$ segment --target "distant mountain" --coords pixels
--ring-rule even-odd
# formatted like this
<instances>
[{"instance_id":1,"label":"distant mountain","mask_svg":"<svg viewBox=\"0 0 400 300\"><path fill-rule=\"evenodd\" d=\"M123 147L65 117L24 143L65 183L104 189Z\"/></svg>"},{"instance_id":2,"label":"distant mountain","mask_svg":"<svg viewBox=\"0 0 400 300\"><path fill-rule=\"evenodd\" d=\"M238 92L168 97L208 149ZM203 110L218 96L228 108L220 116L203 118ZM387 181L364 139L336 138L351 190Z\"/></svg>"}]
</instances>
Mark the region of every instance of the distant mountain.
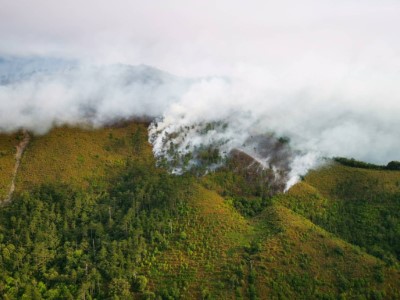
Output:
<instances>
[{"instance_id":1,"label":"distant mountain","mask_svg":"<svg viewBox=\"0 0 400 300\"><path fill-rule=\"evenodd\" d=\"M57 77L64 79L70 79L79 74L91 74L102 77L113 76L118 76L122 83L127 85L136 83L158 85L180 81L184 80L161 70L143 64L135 66L121 64L99 65L101 66L84 64L74 60L70 60L48 57L0 57L0 85L7 85L21 82L29 80L37 80L41 78Z\"/></svg>"},{"instance_id":2,"label":"distant mountain","mask_svg":"<svg viewBox=\"0 0 400 300\"><path fill-rule=\"evenodd\" d=\"M4 85L22 81L29 79L40 74L52 74L72 69L77 67L78 63L76 61L53 58L45 57L47 58L39 57L0 57L0 84Z\"/></svg>"},{"instance_id":3,"label":"distant mountain","mask_svg":"<svg viewBox=\"0 0 400 300\"><path fill-rule=\"evenodd\" d=\"M179 99L189 87L192 81L184 78L179 77L149 66L141 65L136 66L119 64L101 65L96 65L70 60L41 57L28 58L14 57L0 58L0 112L6 113L0 120L0 132L10 132L23 128L43 133L50 129L55 123L62 124L90 123L98 126L126 119L139 118L153 119L162 115L170 105ZM17 99L18 105L8 105L8 101L15 101L11 99Z\"/></svg>"}]
</instances>

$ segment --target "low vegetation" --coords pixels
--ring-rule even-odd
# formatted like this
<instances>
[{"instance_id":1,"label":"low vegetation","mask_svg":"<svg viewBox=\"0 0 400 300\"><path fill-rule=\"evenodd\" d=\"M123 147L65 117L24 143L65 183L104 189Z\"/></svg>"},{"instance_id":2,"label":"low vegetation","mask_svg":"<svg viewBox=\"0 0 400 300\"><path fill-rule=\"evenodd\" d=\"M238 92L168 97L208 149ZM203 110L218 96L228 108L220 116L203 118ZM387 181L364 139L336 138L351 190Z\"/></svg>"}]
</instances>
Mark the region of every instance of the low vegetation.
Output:
<instances>
[{"instance_id":1,"label":"low vegetation","mask_svg":"<svg viewBox=\"0 0 400 300\"><path fill-rule=\"evenodd\" d=\"M393 161L389 162L386 166L373 164L364 162L356 160L353 158L350 159L342 157L335 157L334 160L339 163L343 165L351 167L368 169L385 170L400 170L400 162L398 161Z\"/></svg>"}]
</instances>

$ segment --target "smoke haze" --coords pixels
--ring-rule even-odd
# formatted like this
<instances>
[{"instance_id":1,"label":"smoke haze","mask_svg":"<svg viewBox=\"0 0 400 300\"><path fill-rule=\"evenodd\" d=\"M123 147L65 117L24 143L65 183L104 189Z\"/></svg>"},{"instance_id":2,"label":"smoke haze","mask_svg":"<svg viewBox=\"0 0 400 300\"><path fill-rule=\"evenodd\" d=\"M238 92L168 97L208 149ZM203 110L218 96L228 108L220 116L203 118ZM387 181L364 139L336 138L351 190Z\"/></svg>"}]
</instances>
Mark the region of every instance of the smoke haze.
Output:
<instances>
[{"instance_id":1,"label":"smoke haze","mask_svg":"<svg viewBox=\"0 0 400 300\"><path fill-rule=\"evenodd\" d=\"M88 122L97 126L116 119L146 116L157 119L149 129L156 156L166 156L171 145L165 141L172 136L177 151L184 154L205 145L218 145L222 154L238 148L269 165L272 157L248 142L253 137L274 134L275 138L286 137L290 139L288 187L310 168L319 164L321 157L344 156L381 164L400 159L400 41L398 37L400 25L400 3L396 1L284 1L280 2L264 1L170 1L162 6L156 1L141 2L133 1L94 1L59 3L52 1L16 1L0 0L0 54L4 59L0 61L0 130L8 132L24 127L43 134L55 124ZM208 130L204 131L205 124L224 124Z\"/></svg>"}]
</instances>

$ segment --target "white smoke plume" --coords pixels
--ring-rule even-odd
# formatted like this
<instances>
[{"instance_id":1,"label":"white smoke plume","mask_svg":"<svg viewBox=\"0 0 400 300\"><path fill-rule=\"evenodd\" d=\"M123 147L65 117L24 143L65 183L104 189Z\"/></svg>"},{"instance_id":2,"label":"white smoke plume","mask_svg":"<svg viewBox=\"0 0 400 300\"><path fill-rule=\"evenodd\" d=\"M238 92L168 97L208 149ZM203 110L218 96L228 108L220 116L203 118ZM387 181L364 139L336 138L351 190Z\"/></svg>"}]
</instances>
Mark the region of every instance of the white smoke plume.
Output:
<instances>
[{"instance_id":1,"label":"white smoke plume","mask_svg":"<svg viewBox=\"0 0 400 300\"><path fill-rule=\"evenodd\" d=\"M112 121L134 117L153 117L161 114L182 92L185 86L185 81L153 68L141 65L133 67L121 65L97 66L84 65L75 61L71 62L57 59L49 59L43 58L37 59L6 58L0 61L0 131L9 132L24 128L28 129L40 134L47 132L53 126L59 124L73 124L88 123L94 126L100 126Z\"/></svg>"},{"instance_id":2,"label":"white smoke plume","mask_svg":"<svg viewBox=\"0 0 400 300\"><path fill-rule=\"evenodd\" d=\"M322 157L345 156L380 164L399 159L400 139L400 41L398 37L400 6L399 1L315 1L249 1L189 1L171 0L163 8L155 1L144 2L117 0L112 6L107 0L60 3L46 0L32 1L0 1L0 55L5 58L0 61L0 130L7 133L23 127L42 134L55 125L65 123L73 124L90 123L97 127L117 119L146 116L155 120L148 129L155 156L171 160L177 152L185 161L174 165L176 173L195 165L199 157L189 157L188 154L218 147L221 158L211 161L211 168L218 167L234 148L249 154L262 165L277 170L284 169L288 188L311 168L318 165ZM291 141L282 149L278 147L281 139ZM63 57L54 60L47 57ZM281 155L285 163L279 162Z\"/></svg>"}]
</instances>

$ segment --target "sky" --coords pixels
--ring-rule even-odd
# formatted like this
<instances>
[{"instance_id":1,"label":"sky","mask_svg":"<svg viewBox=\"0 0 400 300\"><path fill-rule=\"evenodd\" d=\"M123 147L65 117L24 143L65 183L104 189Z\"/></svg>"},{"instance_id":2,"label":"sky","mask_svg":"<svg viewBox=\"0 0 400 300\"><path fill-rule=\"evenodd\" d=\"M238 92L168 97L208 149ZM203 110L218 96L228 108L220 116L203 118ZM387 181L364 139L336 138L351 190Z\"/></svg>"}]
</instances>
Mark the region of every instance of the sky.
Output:
<instances>
[{"instance_id":1,"label":"sky","mask_svg":"<svg viewBox=\"0 0 400 300\"><path fill-rule=\"evenodd\" d=\"M7 54L68 56L104 63L118 62L132 64L146 63L182 76L205 75L223 75L240 72L242 68L278 68L314 57L337 63L349 64L367 61L372 63L384 60L384 56L397 56L400 46L398 37L400 1L368 1L351 0L261 1L257 0L243 1L231 0L207 1L138 1L118 0L114 1L96 0L79 1L23 0L0 0L0 51Z\"/></svg>"},{"instance_id":2,"label":"sky","mask_svg":"<svg viewBox=\"0 0 400 300\"><path fill-rule=\"evenodd\" d=\"M79 75L72 84L55 78L48 84L28 84L0 89L0 112L4 116L0 127L12 129L44 120L49 124L56 119L61 122L78 121L70 114L80 115L79 110L99 94L100 85L107 86L107 99L98 100L98 110L107 112L105 118L139 114L138 111L151 111L154 117L160 117L159 126L165 133L196 123L224 120L231 125L227 137L233 147L242 144L248 136L270 132L289 137L294 148L302 153L296 163L304 170L315 164L310 157L345 156L383 164L391 160L400 160L400 19L400 1L378 0L343 0L267 1L255 0L183 1L177 0L165 1L89 0L85 1L15 0L0 0L0 56L37 56L75 59L87 65L107 65L117 63L136 65L145 64L179 76L199 79L186 90L170 91L175 97L161 97L159 91L153 95L148 91L148 87L136 87L126 92L118 82L108 80L96 81L87 73ZM45 114L40 109L46 105L49 109ZM70 115L62 117L67 110Z\"/></svg>"}]
</instances>

